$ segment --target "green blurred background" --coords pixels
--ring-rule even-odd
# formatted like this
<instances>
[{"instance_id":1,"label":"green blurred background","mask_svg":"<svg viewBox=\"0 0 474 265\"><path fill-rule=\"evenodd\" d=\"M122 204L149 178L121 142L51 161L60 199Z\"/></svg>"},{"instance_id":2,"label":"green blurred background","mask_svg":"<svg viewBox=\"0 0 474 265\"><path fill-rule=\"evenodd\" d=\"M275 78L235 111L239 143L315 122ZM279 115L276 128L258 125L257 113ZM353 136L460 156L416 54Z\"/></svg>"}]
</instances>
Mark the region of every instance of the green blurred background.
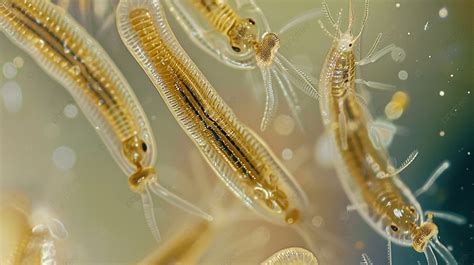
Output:
<instances>
[{"instance_id":1,"label":"green blurred background","mask_svg":"<svg viewBox=\"0 0 474 265\"><path fill-rule=\"evenodd\" d=\"M25 192L37 205L46 205L53 209L69 230L69 259L72 264L130 264L138 261L156 247L143 218L139 198L128 189L126 177L117 166L94 130L76 107L68 92L44 73L29 56L0 34L0 89L2 96L0 103L0 176L2 192L14 190ZM361 70L364 79L392 84L410 95L410 106L396 123L400 129L389 150L394 160L401 161L415 148L421 153L413 164L400 175L412 190L416 190L443 160L449 160L452 166L420 200L423 209L452 211L467 217L467 225L458 226L438 220L441 240L450 247L460 264L474 264L473 194L474 110L472 98L473 85L474 2L469 0L406 0L402 1L372 0L369 19L361 44L362 55L367 53L379 31L384 34L379 47L394 43L406 52L405 61L397 63L387 56ZM266 132L260 134L301 183L309 197L320 224L318 229L342 242L345 253L337 257L337 264L358 264L362 253L367 253L376 264L386 264L386 241L373 232L355 212L346 212L348 201L333 170L318 159L316 150L323 132L318 103L299 93L303 108L304 133L297 131L281 96L277 120ZM105 23L112 10L112 5L94 13L95 3L91 2L86 13L78 12L79 0L71 0L70 11L105 48L131 84L151 122L158 145L158 172L164 185L205 209L219 202L196 187L195 182L209 182L213 185L222 185L203 160L197 156L195 147L179 127L144 73L119 40L114 23ZM219 93L234 110L241 121L257 131L264 106L264 92L251 73L225 67L195 46L172 17L168 18L181 44ZM305 245L295 232L259 220L245 224L230 224L226 230L231 240L216 241L202 260L202 264L255 264L283 247ZM313 20L282 36L282 53L313 76L319 76L322 62L331 42ZM266 14L272 28L277 31L289 20L311 9L320 8L321 1L261 0L257 2ZM164 239L170 239L176 231L188 229L186 222L194 218L156 199L159 223ZM255 227L265 229L270 239L262 246L228 255L224 261L217 258L224 248L231 246L235 236L248 234ZM393 264L415 264L418 259L424 265L424 256L408 248L393 246ZM384 108L393 93L371 91L370 109L375 117L382 117ZM327 1L334 14L341 7L347 13L347 1ZM363 8L362 1L356 0L354 8L359 24ZM322 253L333 254L331 245L321 245ZM406 71L409 77L402 81L398 76L400 71ZM447 10L447 17L440 17L440 10ZM20 61L23 67L13 67ZM192 163L200 165L200 171Z\"/></svg>"}]
</instances>

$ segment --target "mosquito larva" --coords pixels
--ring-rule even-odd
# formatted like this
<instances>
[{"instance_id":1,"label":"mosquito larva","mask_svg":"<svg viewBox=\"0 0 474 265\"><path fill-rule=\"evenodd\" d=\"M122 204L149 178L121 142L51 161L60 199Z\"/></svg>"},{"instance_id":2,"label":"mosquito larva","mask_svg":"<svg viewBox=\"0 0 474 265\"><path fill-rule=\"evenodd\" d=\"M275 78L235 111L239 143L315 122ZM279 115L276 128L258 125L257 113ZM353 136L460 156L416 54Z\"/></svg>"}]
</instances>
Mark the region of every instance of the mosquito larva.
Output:
<instances>
[{"instance_id":1,"label":"mosquito larva","mask_svg":"<svg viewBox=\"0 0 474 265\"><path fill-rule=\"evenodd\" d=\"M237 4L237 8L233 8L228 1L206 0L164 0L171 12L186 31L191 39L200 47L223 63L239 69L248 69L259 68L262 76L266 95L266 102L264 114L261 123L261 130L265 130L275 115L278 101L275 87L280 87L292 114L302 130L303 126L300 117L301 108L294 90L294 86L311 97L318 98L318 93L311 83L310 77L298 69L285 58L279 51L281 39L278 34L270 30L265 16L253 0Z\"/></svg>"},{"instance_id":2,"label":"mosquito larva","mask_svg":"<svg viewBox=\"0 0 474 265\"><path fill-rule=\"evenodd\" d=\"M289 248L283 249L277 252L270 257L268 259L261 263L261 265L317 265L319 264L314 254L309 251L305 249L296 247Z\"/></svg>"},{"instance_id":3,"label":"mosquito larva","mask_svg":"<svg viewBox=\"0 0 474 265\"><path fill-rule=\"evenodd\" d=\"M395 170L390 166L389 157L384 148L376 148L373 144L368 129L372 121L371 115L359 98L356 89L356 61L353 49L361 34L367 21L368 13L368 0L365 0L365 14L359 35L352 36L352 28L354 20L352 10L352 0L349 0L349 24L346 33L340 30L340 12L337 21L333 20L326 3L323 1L323 8L336 31L335 35L331 34L319 20L321 27L334 40L323 65L320 77L321 108L324 123L330 132L335 153L335 166L343 186L352 204L366 207L357 207L358 212L372 228L387 239L401 245L410 246L418 252L424 252L429 262L435 258L431 248L435 249L448 264L457 264L451 253L437 239L438 229L430 217L425 222L421 207L412 192L399 178L398 173L412 161L417 153L412 154L399 170Z\"/></svg>"},{"instance_id":4,"label":"mosquito larva","mask_svg":"<svg viewBox=\"0 0 474 265\"><path fill-rule=\"evenodd\" d=\"M209 164L231 191L248 206L270 220L287 226L301 223L307 200L304 193L290 174L278 161L266 145L249 129L239 122L232 111L216 93L214 89L183 50L172 33L165 16L160 1L152 0L121 0L117 13L117 24L122 40L146 73L180 125L196 145Z\"/></svg>"},{"instance_id":5,"label":"mosquito larva","mask_svg":"<svg viewBox=\"0 0 474 265\"><path fill-rule=\"evenodd\" d=\"M156 144L148 120L130 86L104 50L79 24L59 7L45 0L3 0L0 10L0 26L5 35L34 58L40 67L69 91L83 112L94 127L98 128L97 132L123 171L129 178L129 185L131 189L141 195L147 221L155 238L159 241L159 234L154 217L150 191L187 211L207 219L211 218L199 209L175 195L158 184L154 167L156 160Z\"/></svg>"}]
</instances>

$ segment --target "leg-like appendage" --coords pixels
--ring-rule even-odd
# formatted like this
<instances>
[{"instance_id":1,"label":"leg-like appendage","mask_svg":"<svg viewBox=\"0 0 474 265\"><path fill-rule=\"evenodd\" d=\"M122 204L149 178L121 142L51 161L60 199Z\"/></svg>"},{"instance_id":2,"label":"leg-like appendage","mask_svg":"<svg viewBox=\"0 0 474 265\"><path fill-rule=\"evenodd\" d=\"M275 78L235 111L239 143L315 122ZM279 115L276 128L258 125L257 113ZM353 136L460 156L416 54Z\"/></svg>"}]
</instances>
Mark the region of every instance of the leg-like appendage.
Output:
<instances>
[{"instance_id":1,"label":"leg-like appendage","mask_svg":"<svg viewBox=\"0 0 474 265\"><path fill-rule=\"evenodd\" d=\"M373 263L368 255L369 254L363 253L362 252L360 265L373 265Z\"/></svg>"},{"instance_id":2,"label":"leg-like appendage","mask_svg":"<svg viewBox=\"0 0 474 265\"><path fill-rule=\"evenodd\" d=\"M381 49L376 52L372 51L365 57L356 63L356 65L361 66L376 62L378 60L384 56L390 53L392 55L392 59L398 62L400 62L404 60L406 55L403 49L398 47L394 44L391 44Z\"/></svg>"},{"instance_id":3,"label":"leg-like appendage","mask_svg":"<svg viewBox=\"0 0 474 265\"><path fill-rule=\"evenodd\" d=\"M158 183L156 179L153 179L146 185L152 192L160 197L169 203L189 213L209 221L213 220L212 216L211 216L200 209L196 206L186 201L180 197L168 190Z\"/></svg>"},{"instance_id":4,"label":"leg-like appendage","mask_svg":"<svg viewBox=\"0 0 474 265\"><path fill-rule=\"evenodd\" d=\"M393 171L386 173L387 177L391 177L399 174L400 173L410 165L416 158L418 154L418 151L416 150L415 149L401 165L400 167L395 170L391 170Z\"/></svg>"},{"instance_id":5,"label":"leg-like appendage","mask_svg":"<svg viewBox=\"0 0 474 265\"><path fill-rule=\"evenodd\" d=\"M392 265L392 252L391 241L388 237L387 242L387 253L388 265Z\"/></svg>"},{"instance_id":6,"label":"leg-like appendage","mask_svg":"<svg viewBox=\"0 0 474 265\"><path fill-rule=\"evenodd\" d=\"M370 88L382 90L392 90L396 89L396 86L388 84L378 82L370 81L366 81L362 79L355 79L355 83L364 85Z\"/></svg>"},{"instance_id":7,"label":"leg-like appendage","mask_svg":"<svg viewBox=\"0 0 474 265\"><path fill-rule=\"evenodd\" d=\"M456 265L458 264L456 260L448 248L442 244L439 240L437 236L434 236L432 240L430 240L430 246L426 248L432 247L443 259L447 265Z\"/></svg>"},{"instance_id":8,"label":"leg-like appendage","mask_svg":"<svg viewBox=\"0 0 474 265\"><path fill-rule=\"evenodd\" d=\"M267 68L260 68L262 75L266 92L266 100L264 114L263 118L261 122L260 128L263 132L268 126L268 125L275 115L277 107L277 97L275 93L274 92L272 84L272 78L270 70Z\"/></svg>"},{"instance_id":9,"label":"leg-like appendage","mask_svg":"<svg viewBox=\"0 0 474 265\"><path fill-rule=\"evenodd\" d=\"M313 84L316 81L306 73L295 66L285 57L280 53L277 52L273 62L275 69L283 76L287 77L290 82L304 93L312 98L319 99L320 95L317 89Z\"/></svg>"},{"instance_id":10,"label":"leg-like appendage","mask_svg":"<svg viewBox=\"0 0 474 265\"><path fill-rule=\"evenodd\" d=\"M445 220L453 223L457 225L463 225L467 223L466 217L463 216L458 214L449 212L435 211L428 210L425 212L425 216L431 216L431 215L436 218Z\"/></svg>"},{"instance_id":11,"label":"leg-like appendage","mask_svg":"<svg viewBox=\"0 0 474 265\"><path fill-rule=\"evenodd\" d=\"M424 253L426 258L427 264L428 265L438 265L438 263L435 254L433 252L432 248L429 246L428 246L423 253Z\"/></svg>"},{"instance_id":12,"label":"leg-like appendage","mask_svg":"<svg viewBox=\"0 0 474 265\"><path fill-rule=\"evenodd\" d=\"M374 52L380 41L382 36L382 33L379 33L371 48L368 53L364 58L370 58Z\"/></svg>"},{"instance_id":13,"label":"leg-like appendage","mask_svg":"<svg viewBox=\"0 0 474 265\"><path fill-rule=\"evenodd\" d=\"M149 187L145 187L142 193L140 194L144 211L145 219L150 230L153 236L157 242L161 242L161 237L156 221L154 213L154 207L150 192L148 188Z\"/></svg>"},{"instance_id":14,"label":"leg-like appendage","mask_svg":"<svg viewBox=\"0 0 474 265\"><path fill-rule=\"evenodd\" d=\"M450 165L449 161L444 161L434 172L428 179L422 187L418 189L415 193L415 196L418 197L424 193L429 190L434 183L439 177L442 173L443 173L448 169Z\"/></svg>"},{"instance_id":15,"label":"leg-like appendage","mask_svg":"<svg viewBox=\"0 0 474 265\"><path fill-rule=\"evenodd\" d=\"M299 104L298 100L291 84L287 77L284 75L280 77L278 72L274 69L272 69L272 72L281 88L284 97L287 102L288 105L293 117L295 120L298 126L301 131L304 131L304 128L302 122L300 118L301 112L301 107Z\"/></svg>"}]
</instances>

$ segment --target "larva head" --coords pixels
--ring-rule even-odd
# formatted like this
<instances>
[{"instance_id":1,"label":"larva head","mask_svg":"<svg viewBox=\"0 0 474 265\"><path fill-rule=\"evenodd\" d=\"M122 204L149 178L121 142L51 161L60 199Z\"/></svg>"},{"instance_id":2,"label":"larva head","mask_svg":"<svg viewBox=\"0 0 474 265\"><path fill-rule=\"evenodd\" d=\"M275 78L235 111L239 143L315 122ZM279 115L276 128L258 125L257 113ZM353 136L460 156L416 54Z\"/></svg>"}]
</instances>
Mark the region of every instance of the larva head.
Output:
<instances>
[{"instance_id":1,"label":"larva head","mask_svg":"<svg viewBox=\"0 0 474 265\"><path fill-rule=\"evenodd\" d=\"M341 52L352 52L354 46L357 41L360 37L367 21L368 15L368 0L365 0L365 13L362 24L359 34L355 38L352 32L352 28L354 23L354 19L352 5L352 0L349 0L349 20L347 29L344 33L340 29L340 25L341 11L338 16L337 21L334 21L324 0L323 4L323 8L325 12L331 23L336 30L337 35L333 36L324 26L321 21L320 24L324 31L338 43L336 45L340 53Z\"/></svg>"},{"instance_id":2,"label":"larva head","mask_svg":"<svg viewBox=\"0 0 474 265\"><path fill-rule=\"evenodd\" d=\"M413 249L420 253L424 252L428 244L433 238L437 236L438 232L438 228L435 224L430 221L432 220L428 220L428 221L423 223L412 232L412 243Z\"/></svg>"},{"instance_id":3,"label":"larva head","mask_svg":"<svg viewBox=\"0 0 474 265\"><path fill-rule=\"evenodd\" d=\"M266 33L263 37L258 46L256 50L256 59L257 65L261 67L264 66L268 66L272 64L273 60L274 57L280 46L280 40L278 36L274 33Z\"/></svg>"},{"instance_id":4,"label":"larva head","mask_svg":"<svg viewBox=\"0 0 474 265\"><path fill-rule=\"evenodd\" d=\"M129 162L137 168L141 168L149 150L147 143L145 143L142 139L135 135L122 142L122 148L123 154L128 162Z\"/></svg>"},{"instance_id":5,"label":"larva head","mask_svg":"<svg viewBox=\"0 0 474 265\"><path fill-rule=\"evenodd\" d=\"M412 227L416 226L416 222L417 222L419 218L418 214L413 206L405 206L398 208L390 208L388 215L392 221L390 225L390 229L393 233L398 234L405 233L409 233Z\"/></svg>"},{"instance_id":6,"label":"larva head","mask_svg":"<svg viewBox=\"0 0 474 265\"><path fill-rule=\"evenodd\" d=\"M256 23L253 19L249 18L244 19L238 19L227 33L231 47L236 53L244 53L249 49L253 48L254 43L256 43L257 30Z\"/></svg>"}]
</instances>

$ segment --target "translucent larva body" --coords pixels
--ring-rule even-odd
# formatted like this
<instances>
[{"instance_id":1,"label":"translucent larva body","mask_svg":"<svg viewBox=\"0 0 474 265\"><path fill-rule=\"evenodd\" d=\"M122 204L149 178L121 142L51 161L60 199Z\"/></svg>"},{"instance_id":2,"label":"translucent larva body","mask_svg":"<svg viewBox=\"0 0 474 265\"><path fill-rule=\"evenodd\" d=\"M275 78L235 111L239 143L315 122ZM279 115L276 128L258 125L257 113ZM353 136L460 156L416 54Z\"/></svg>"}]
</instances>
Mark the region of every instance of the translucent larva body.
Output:
<instances>
[{"instance_id":1,"label":"translucent larva body","mask_svg":"<svg viewBox=\"0 0 474 265\"><path fill-rule=\"evenodd\" d=\"M66 263L63 247L61 243L67 236L67 232L62 224L59 220L52 217L51 214L43 209L37 209L32 213L31 206L29 200L19 193L8 196L3 195L0 205L0 229L1 235L0 264L5 265L29 264L33 265L52 264L62 264Z\"/></svg>"},{"instance_id":2,"label":"translucent larva body","mask_svg":"<svg viewBox=\"0 0 474 265\"><path fill-rule=\"evenodd\" d=\"M261 263L261 265L318 265L318 262L315 256L309 251L305 249L296 247L289 248L283 249L277 252L270 257L268 259Z\"/></svg>"},{"instance_id":3,"label":"translucent larva body","mask_svg":"<svg viewBox=\"0 0 474 265\"><path fill-rule=\"evenodd\" d=\"M4 0L0 6L0 26L3 32L16 44L32 56L43 69L47 73L67 89L73 97L87 118L96 130L120 167L129 178L129 187L142 196L146 217L156 239L160 239L153 215L153 204L150 197L149 187L151 191L172 203L190 212L209 219L207 215L158 184L154 167L156 160L156 144L148 121L136 97L125 79L104 50L78 23L60 8L46 0Z\"/></svg>"},{"instance_id":4,"label":"translucent larva body","mask_svg":"<svg viewBox=\"0 0 474 265\"><path fill-rule=\"evenodd\" d=\"M436 241L437 227L429 220L425 222L420 205L411 191L399 178L398 173L387 177L388 173L393 171L388 154L383 148L376 148L371 141L368 129L372 118L365 105L361 103L356 94L355 75L356 62L353 47L361 34L354 37L351 32L353 20L351 7L352 1L350 1L350 7L349 26L347 32L341 32L338 23L334 23L337 33L333 37L334 41L328 53L323 65L320 77L319 87L321 94L321 110L326 127L331 136L332 145L335 150L334 165L345 191L352 203L357 209L359 213L370 226L381 235L398 244L412 247L419 252L425 252L429 243ZM366 13L363 24L365 24L368 13L368 1L366 0ZM323 7L327 8L326 2ZM328 17L332 20L329 12Z\"/></svg>"},{"instance_id":5,"label":"translucent larva body","mask_svg":"<svg viewBox=\"0 0 474 265\"><path fill-rule=\"evenodd\" d=\"M185 53L173 35L167 22L160 1L152 0L122 0L119 5L117 13L117 21L119 32L126 46L148 75L179 124L196 145L209 164L231 191L247 205L270 220L282 224L293 224L300 222L302 211L306 204L306 196L293 178L277 160L266 145L252 132L238 121L231 109L225 104L199 70Z\"/></svg>"},{"instance_id":6,"label":"translucent larva body","mask_svg":"<svg viewBox=\"0 0 474 265\"><path fill-rule=\"evenodd\" d=\"M240 69L247 69L258 68L262 76L266 97L265 109L261 124L261 130L265 130L275 114L278 101L275 87L280 87L284 95L293 116L296 120L300 129L304 129L299 117L301 111L294 87L296 87L311 97L318 98L318 92L312 85L308 76L294 66L278 51L280 47L280 38L278 34L270 30L266 18L261 10L253 0L233 1L205 0L164 0L172 13L194 42L201 48L225 64Z\"/></svg>"},{"instance_id":7,"label":"translucent larva body","mask_svg":"<svg viewBox=\"0 0 474 265\"><path fill-rule=\"evenodd\" d=\"M147 119L135 95L122 75L99 44L83 30L81 26L60 9L47 1L41 0L6 0L0 8L0 23L2 30L13 42L17 44L32 56L44 70L59 82L71 93L85 115L96 129L115 159L127 175L131 175L137 171L137 167L146 168L154 166L156 159L156 146Z\"/></svg>"}]
</instances>

